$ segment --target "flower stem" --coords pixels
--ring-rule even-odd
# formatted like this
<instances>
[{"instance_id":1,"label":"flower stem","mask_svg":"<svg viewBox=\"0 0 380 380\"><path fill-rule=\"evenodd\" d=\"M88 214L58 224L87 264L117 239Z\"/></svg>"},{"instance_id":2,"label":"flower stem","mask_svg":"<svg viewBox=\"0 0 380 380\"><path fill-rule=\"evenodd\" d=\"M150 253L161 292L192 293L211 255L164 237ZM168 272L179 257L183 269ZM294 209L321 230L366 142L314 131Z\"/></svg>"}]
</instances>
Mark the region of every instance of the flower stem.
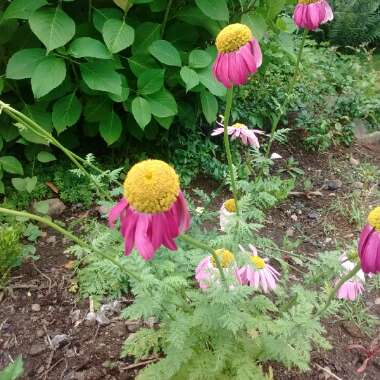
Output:
<instances>
[{"instance_id":1,"label":"flower stem","mask_svg":"<svg viewBox=\"0 0 380 380\"><path fill-rule=\"evenodd\" d=\"M236 212L238 216L239 214L238 200L236 184L233 169L233 162L232 157L229 140L228 129L229 120L231 112L233 97L233 86L227 90L226 101L226 107L224 117L224 145L227 158L232 191L236 207Z\"/></svg>"},{"instance_id":2,"label":"flower stem","mask_svg":"<svg viewBox=\"0 0 380 380\"><path fill-rule=\"evenodd\" d=\"M270 137L267 148L265 156L267 158L269 158L270 153L272 145L274 141L275 133L278 127L281 118L286 111L287 108L298 77L300 67L301 59L305 43L308 31L307 29L304 29L303 35L297 57L294 73L292 78L288 85L285 96L285 99L280 109L278 114L273 121L271 131Z\"/></svg>"},{"instance_id":3,"label":"flower stem","mask_svg":"<svg viewBox=\"0 0 380 380\"><path fill-rule=\"evenodd\" d=\"M185 242L189 243L191 245L201 249L210 253L214 259L220 274L221 278L222 281L227 291L228 291L227 281L221 264L219 258L216 253L214 249L203 243L185 234L183 234L178 237Z\"/></svg>"},{"instance_id":4,"label":"flower stem","mask_svg":"<svg viewBox=\"0 0 380 380\"><path fill-rule=\"evenodd\" d=\"M332 300L336 295L336 294L340 288L345 282L349 280L357 274L361 268L361 264L360 261L359 261L354 268L339 280L339 281L336 285L331 291L329 295L325 305L317 314L319 316L324 314L324 313L328 308Z\"/></svg>"},{"instance_id":5,"label":"flower stem","mask_svg":"<svg viewBox=\"0 0 380 380\"><path fill-rule=\"evenodd\" d=\"M170 11L173 1L174 0L169 0L167 5L164 17L161 28L161 38L163 38L165 33L167 23L169 16Z\"/></svg>"}]
</instances>

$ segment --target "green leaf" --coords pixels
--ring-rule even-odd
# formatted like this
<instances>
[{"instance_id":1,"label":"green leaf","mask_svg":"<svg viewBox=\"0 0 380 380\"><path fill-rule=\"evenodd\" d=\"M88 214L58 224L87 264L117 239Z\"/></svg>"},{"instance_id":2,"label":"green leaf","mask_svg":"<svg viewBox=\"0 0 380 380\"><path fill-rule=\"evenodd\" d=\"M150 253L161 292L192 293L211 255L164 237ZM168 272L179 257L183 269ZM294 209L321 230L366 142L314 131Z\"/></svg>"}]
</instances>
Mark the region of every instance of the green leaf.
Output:
<instances>
[{"instance_id":1,"label":"green leaf","mask_svg":"<svg viewBox=\"0 0 380 380\"><path fill-rule=\"evenodd\" d=\"M18 357L14 362L10 364L4 369L0 371L0 380L15 380L23 374L23 362L21 357ZM2 191L4 194L4 185ZM0 193L1 191L1 185L0 187Z\"/></svg>"},{"instance_id":2,"label":"green leaf","mask_svg":"<svg viewBox=\"0 0 380 380\"><path fill-rule=\"evenodd\" d=\"M36 212L43 215L47 215L49 210L49 201L47 200L42 200L44 201L35 202L33 203L33 207Z\"/></svg>"},{"instance_id":3,"label":"green leaf","mask_svg":"<svg viewBox=\"0 0 380 380\"><path fill-rule=\"evenodd\" d=\"M229 19L229 12L226 0L195 0L196 4L203 13L207 16L214 20L228 21Z\"/></svg>"},{"instance_id":4,"label":"green leaf","mask_svg":"<svg viewBox=\"0 0 380 380\"><path fill-rule=\"evenodd\" d=\"M221 96L225 96L226 92L226 88L218 82L216 80L213 76L212 73L211 68L205 68L198 72L199 79L200 81L213 95L223 97Z\"/></svg>"},{"instance_id":5,"label":"green leaf","mask_svg":"<svg viewBox=\"0 0 380 380\"><path fill-rule=\"evenodd\" d=\"M144 22L137 27L135 33L136 31L135 39L134 43L132 47L132 51L134 55L148 53L149 46L155 41L160 39L161 24L149 22Z\"/></svg>"},{"instance_id":6,"label":"green leaf","mask_svg":"<svg viewBox=\"0 0 380 380\"><path fill-rule=\"evenodd\" d=\"M150 104L152 115L163 118L173 116L177 114L178 112L177 104L174 97L170 92L165 89L164 89L154 94L148 95L146 98Z\"/></svg>"},{"instance_id":7,"label":"green leaf","mask_svg":"<svg viewBox=\"0 0 380 380\"><path fill-rule=\"evenodd\" d=\"M152 43L149 48L149 52L160 62L170 66L176 66L180 67L182 63L180 55L177 49L169 42L165 40L157 40Z\"/></svg>"},{"instance_id":8,"label":"green leaf","mask_svg":"<svg viewBox=\"0 0 380 380\"><path fill-rule=\"evenodd\" d=\"M51 162L56 160L56 158L52 153L45 151L40 151L37 156L37 160L42 163L46 163Z\"/></svg>"},{"instance_id":9,"label":"green leaf","mask_svg":"<svg viewBox=\"0 0 380 380\"><path fill-rule=\"evenodd\" d=\"M164 128L168 130L172 124L174 120L174 116L170 116L172 117L161 118L159 117L155 117L155 120Z\"/></svg>"},{"instance_id":10,"label":"green leaf","mask_svg":"<svg viewBox=\"0 0 380 380\"><path fill-rule=\"evenodd\" d=\"M213 95L206 91L202 91L200 95L201 99L202 110L205 117L208 123L211 124L216 121L218 109L218 104L217 99Z\"/></svg>"},{"instance_id":11,"label":"green leaf","mask_svg":"<svg viewBox=\"0 0 380 380\"><path fill-rule=\"evenodd\" d=\"M47 4L46 0L13 0L6 9L4 14L3 19L9 19L14 18L19 19L23 19L27 20L33 12Z\"/></svg>"},{"instance_id":12,"label":"green leaf","mask_svg":"<svg viewBox=\"0 0 380 380\"><path fill-rule=\"evenodd\" d=\"M130 67L131 70L136 77L138 77L146 71L146 70L151 69L158 68L159 66L156 61L153 57L149 55L142 54L140 55L135 55L129 58L128 59L128 63Z\"/></svg>"},{"instance_id":13,"label":"green leaf","mask_svg":"<svg viewBox=\"0 0 380 380\"><path fill-rule=\"evenodd\" d=\"M272 1L268 2L267 11L267 17L271 20L275 19L280 12L281 12L284 7L285 3L285 0L270 0Z\"/></svg>"},{"instance_id":14,"label":"green leaf","mask_svg":"<svg viewBox=\"0 0 380 380\"><path fill-rule=\"evenodd\" d=\"M182 79L186 85L186 91L190 90L199 84L199 79L198 75L195 71L190 68L186 66L183 66L180 72L180 75Z\"/></svg>"},{"instance_id":15,"label":"green leaf","mask_svg":"<svg viewBox=\"0 0 380 380\"><path fill-rule=\"evenodd\" d=\"M87 122L92 123L100 122L104 117L106 115L112 111L112 102L108 98L103 96L102 97L93 97L89 98L85 104L84 111L84 117Z\"/></svg>"},{"instance_id":16,"label":"green leaf","mask_svg":"<svg viewBox=\"0 0 380 380\"><path fill-rule=\"evenodd\" d=\"M82 106L78 98L76 96L74 92L56 101L53 107L52 118L53 124L58 134L64 131L68 127L72 126L79 120L82 110Z\"/></svg>"},{"instance_id":17,"label":"green leaf","mask_svg":"<svg viewBox=\"0 0 380 380\"><path fill-rule=\"evenodd\" d=\"M110 99L117 103L121 103L126 101L128 99L130 91L126 77L124 75L120 75L122 83L122 92L120 96L118 95L113 94L109 93L108 96Z\"/></svg>"},{"instance_id":18,"label":"green leaf","mask_svg":"<svg viewBox=\"0 0 380 380\"><path fill-rule=\"evenodd\" d=\"M113 0L114 3L120 8L124 11L126 11L128 7L129 0Z\"/></svg>"},{"instance_id":19,"label":"green leaf","mask_svg":"<svg viewBox=\"0 0 380 380\"><path fill-rule=\"evenodd\" d=\"M12 55L8 62L6 70L6 77L10 79L14 79L18 80L27 78L31 78L32 75L39 62L47 55L44 49L34 48L30 49L25 49L17 51L16 53Z\"/></svg>"},{"instance_id":20,"label":"green leaf","mask_svg":"<svg viewBox=\"0 0 380 380\"><path fill-rule=\"evenodd\" d=\"M4 184L2 180L0 180L0 194L4 194L5 192L5 188ZM2 378L1 375L2 377L2 372L0 372L0 379L1 380L1 379L8 380L8 377L4 377Z\"/></svg>"},{"instance_id":21,"label":"green leaf","mask_svg":"<svg viewBox=\"0 0 380 380\"><path fill-rule=\"evenodd\" d=\"M48 52L64 45L72 39L75 34L75 22L63 11L59 7L55 8L44 8L35 12L30 16L29 21L30 27L34 33L46 47Z\"/></svg>"},{"instance_id":22,"label":"green leaf","mask_svg":"<svg viewBox=\"0 0 380 380\"><path fill-rule=\"evenodd\" d=\"M11 19L2 21L1 18L1 11L0 14L0 45L2 45L10 41L15 38L16 33L19 26L19 24L17 20Z\"/></svg>"},{"instance_id":23,"label":"green leaf","mask_svg":"<svg viewBox=\"0 0 380 380\"><path fill-rule=\"evenodd\" d=\"M152 94L158 91L163 87L164 83L164 78L165 70L157 69L153 69L146 71L138 77L138 83L137 81L138 88L138 92L143 95L147 95Z\"/></svg>"},{"instance_id":24,"label":"green leaf","mask_svg":"<svg viewBox=\"0 0 380 380\"><path fill-rule=\"evenodd\" d=\"M99 130L100 134L105 141L110 145L117 141L120 138L122 130L122 124L120 119L118 115L117 115L112 108L112 111L106 115L105 114L103 119L100 123Z\"/></svg>"},{"instance_id":25,"label":"green leaf","mask_svg":"<svg viewBox=\"0 0 380 380\"><path fill-rule=\"evenodd\" d=\"M103 43L95 39L88 37L80 37L71 42L68 52L71 55L76 58L90 57L94 58L103 59L111 59L112 56Z\"/></svg>"},{"instance_id":26,"label":"green leaf","mask_svg":"<svg viewBox=\"0 0 380 380\"><path fill-rule=\"evenodd\" d=\"M263 37L265 33L268 29L268 26L264 17L261 15L257 13L251 13L247 14L244 14L241 19L241 22L246 25L251 29L252 33L256 39L260 41Z\"/></svg>"},{"instance_id":27,"label":"green leaf","mask_svg":"<svg viewBox=\"0 0 380 380\"><path fill-rule=\"evenodd\" d=\"M2 138L0 135L0 151L3 149L4 145L4 143Z\"/></svg>"},{"instance_id":28,"label":"green leaf","mask_svg":"<svg viewBox=\"0 0 380 380\"><path fill-rule=\"evenodd\" d=\"M191 25L199 26L207 30L212 36L216 36L220 30L220 26L218 22L212 20L208 17L198 8L194 6L191 6L182 8L177 14L177 18L182 21Z\"/></svg>"},{"instance_id":29,"label":"green leaf","mask_svg":"<svg viewBox=\"0 0 380 380\"><path fill-rule=\"evenodd\" d=\"M212 58L209 53L203 50L199 50L198 49L191 51L191 52L189 56L189 66L192 68L196 68L196 69L208 67L212 62Z\"/></svg>"},{"instance_id":30,"label":"green leaf","mask_svg":"<svg viewBox=\"0 0 380 380\"><path fill-rule=\"evenodd\" d=\"M66 68L65 61L61 58L53 56L47 56L40 61L34 71L32 75L31 80L32 90L35 98L37 99L47 94L60 85L64 80L66 76Z\"/></svg>"},{"instance_id":31,"label":"green leaf","mask_svg":"<svg viewBox=\"0 0 380 380\"><path fill-rule=\"evenodd\" d=\"M133 28L128 25L123 21L116 19L109 19L104 25L102 31L103 38L109 50L114 54L119 52L123 50L132 45L135 37L135 33Z\"/></svg>"},{"instance_id":32,"label":"green leaf","mask_svg":"<svg viewBox=\"0 0 380 380\"><path fill-rule=\"evenodd\" d=\"M93 21L95 29L101 33L104 25L107 20L112 19L117 19L121 20L123 18L123 14L119 9L113 8L103 8L99 9L97 8L93 8Z\"/></svg>"},{"instance_id":33,"label":"green leaf","mask_svg":"<svg viewBox=\"0 0 380 380\"><path fill-rule=\"evenodd\" d=\"M37 177L35 176L33 177L26 177L25 179L26 187L26 191L29 193L31 193L35 188L37 184Z\"/></svg>"},{"instance_id":34,"label":"green leaf","mask_svg":"<svg viewBox=\"0 0 380 380\"><path fill-rule=\"evenodd\" d=\"M1 157L0 158L0 163L4 171L5 171L12 174L16 174L23 175L24 173L23 168L21 164L18 159L13 156L3 156Z\"/></svg>"},{"instance_id":35,"label":"green leaf","mask_svg":"<svg viewBox=\"0 0 380 380\"><path fill-rule=\"evenodd\" d=\"M114 70L114 66L112 62L103 60L98 60L91 62L85 63L80 65L80 70L84 81L88 87L94 90L103 91L115 94L121 97L122 91L122 83L120 75Z\"/></svg>"},{"instance_id":36,"label":"green leaf","mask_svg":"<svg viewBox=\"0 0 380 380\"><path fill-rule=\"evenodd\" d=\"M147 125L150 123L151 119L151 107L148 101L141 97L137 97L133 100L132 105L132 113L136 121L142 130Z\"/></svg>"}]
</instances>

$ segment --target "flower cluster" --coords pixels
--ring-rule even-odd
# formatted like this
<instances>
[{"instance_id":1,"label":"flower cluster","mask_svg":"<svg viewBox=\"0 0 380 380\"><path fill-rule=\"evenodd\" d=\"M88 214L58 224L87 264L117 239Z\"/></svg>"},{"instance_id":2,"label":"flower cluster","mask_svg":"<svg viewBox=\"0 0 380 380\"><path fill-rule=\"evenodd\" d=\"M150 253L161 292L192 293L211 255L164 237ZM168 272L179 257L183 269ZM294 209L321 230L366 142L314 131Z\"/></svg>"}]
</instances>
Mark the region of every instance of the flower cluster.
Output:
<instances>
[{"instance_id":1,"label":"flower cluster","mask_svg":"<svg viewBox=\"0 0 380 380\"><path fill-rule=\"evenodd\" d=\"M333 20L333 14L332 10L330 6L326 0L299 0L294 12L293 18L296 25L300 28L304 28L312 31L318 29L320 25L328 22Z\"/></svg>"}]
</instances>

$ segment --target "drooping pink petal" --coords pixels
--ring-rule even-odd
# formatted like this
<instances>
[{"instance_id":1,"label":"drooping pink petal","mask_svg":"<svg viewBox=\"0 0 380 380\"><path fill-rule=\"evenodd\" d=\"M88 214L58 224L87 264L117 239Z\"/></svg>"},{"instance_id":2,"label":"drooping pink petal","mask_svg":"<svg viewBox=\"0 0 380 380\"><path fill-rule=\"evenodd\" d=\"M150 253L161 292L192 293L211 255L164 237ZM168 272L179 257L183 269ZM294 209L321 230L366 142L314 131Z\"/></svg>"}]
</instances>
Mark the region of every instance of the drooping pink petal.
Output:
<instances>
[{"instance_id":1,"label":"drooping pink petal","mask_svg":"<svg viewBox=\"0 0 380 380\"><path fill-rule=\"evenodd\" d=\"M253 39L250 43L251 46L253 50L253 55L255 60L256 70L262 65L262 52L259 44L257 40L255 39Z\"/></svg>"},{"instance_id":2,"label":"drooping pink petal","mask_svg":"<svg viewBox=\"0 0 380 380\"><path fill-rule=\"evenodd\" d=\"M219 135L224 133L224 128L216 128L216 130L215 128L211 134L211 136L214 136Z\"/></svg>"},{"instance_id":3,"label":"drooping pink petal","mask_svg":"<svg viewBox=\"0 0 380 380\"><path fill-rule=\"evenodd\" d=\"M150 260L153 256L155 252L152 242L149 238L148 234L148 230L151 216L147 214L140 214L137 221L136 225L135 236L135 245L141 256L146 260Z\"/></svg>"},{"instance_id":4,"label":"drooping pink petal","mask_svg":"<svg viewBox=\"0 0 380 380\"><path fill-rule=\"evenodd\" d=\"M331 7L327 1L323 0L323 1L325 8L325 17L321 23L323 24L333 20L334 19L334 15Z\"/></svg>"},{"instance_id":5,"label":"drooping pink petal","mask_svg":"<svg viewBox=\"0 0 380 380\"><path fill-rule=\"evenodd\" d=\"M116 220L118 219L123 210L125 210L128 205L128 203L125 198L123 198L113 207L112 207L109 213L108 218L109 226L112 228L114 228Z\"/></svg>"}]
</instances>

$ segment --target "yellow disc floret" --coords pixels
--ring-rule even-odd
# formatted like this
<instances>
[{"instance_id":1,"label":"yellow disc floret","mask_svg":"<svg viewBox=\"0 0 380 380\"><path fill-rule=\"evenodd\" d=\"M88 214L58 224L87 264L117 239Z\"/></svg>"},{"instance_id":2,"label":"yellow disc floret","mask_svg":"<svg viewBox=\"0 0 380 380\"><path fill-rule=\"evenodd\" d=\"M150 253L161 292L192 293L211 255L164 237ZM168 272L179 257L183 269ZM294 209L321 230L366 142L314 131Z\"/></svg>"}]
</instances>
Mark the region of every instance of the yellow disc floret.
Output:
<instances>
[{"instance_id":1,"label":"yellow disc floret","mask_svg":"<svg viewBox=\"0 0 380 380\"><path fill-rule=\"evenodd\" d=\"M300 4L304 4L306 5L314 3L320 0L300 0L298 1Z\"/></svg>"},{"instance_id":2,"label":"yellow disc floret","mask_svg":"<svg viewBox=\"0 0 380 380\"><path fill-rule=\"evenodd\" d=\"M124 183L124 195L133 209L139 212L153 214L168 211L178 197L180 189L179 179L174 169L164 162L159 160L145 160L133 166L128 173Z\"/></svg>"},{"instance_id":3,"label":"yellow disc floret","mask_svg":"<svg viewBox=\"0 0 380 380\"><path fill-rule=\"evenodd\" d=\"M216 39L216 44L217 50L221 53L226 53L238 51L239 49L253 39L252 33L249 27L245 25L238 23L233 24L229 25L220 31Z\"/></svg>"},{"instance_id":4,"label":"yellow disc floret","mask_svg":"<svg viewBox=\"0 0 380 380\"><path fill-rule=\"evenodd\" d=\"M247 129L249 128L245 125L240 123L234 123L236 124L232 125L233 128L242 129Z\"/></svg>"},{"instance_id":5,"label":"yellow disc floret","mask_svg":"<svg viewBox=\"0 0 380 380\"><path fill-rule=\"evenodd\" d=\"M264 269L266 264L265 263L264 259L258 256L251 256L250 258L251 262L255 265L256 269Z\"/></svg>"},{"instance_id":6,"label":"yellow disc floret","mask_svg":"<svg viewBox=\"0 0 380 380\"><path fill-rule=\"evenodd\" d=\"M230 199L224 202L224 206L227 211L231 213L236 213L236 204L234 199Z\"/></svg>"},{"instance_id":7,"label":"yellow disc floret","mask_svg":"<svg viewBox=\"0 0 380 380\"><path fill-rule=\"evenodd\" d=\"M219 249L215 251L215 252L223 268L228 268L235 260L233 253L228 250L224 249ZM216 267L216 263L214 258L212 256L211 258L211 262L214 267Z\"/></svg>"},{"instance_id":8,"label":"yellow disc floret","mask_svg":"<svg viewBox=\"0 0 380 380\"><path fill-rule=\"evenodd\" d=\"M380 232L380 206L378 207L377 207L370 212L368 218L368 223L375 229L379 232Z\"/></svg>"}]
</instances>

